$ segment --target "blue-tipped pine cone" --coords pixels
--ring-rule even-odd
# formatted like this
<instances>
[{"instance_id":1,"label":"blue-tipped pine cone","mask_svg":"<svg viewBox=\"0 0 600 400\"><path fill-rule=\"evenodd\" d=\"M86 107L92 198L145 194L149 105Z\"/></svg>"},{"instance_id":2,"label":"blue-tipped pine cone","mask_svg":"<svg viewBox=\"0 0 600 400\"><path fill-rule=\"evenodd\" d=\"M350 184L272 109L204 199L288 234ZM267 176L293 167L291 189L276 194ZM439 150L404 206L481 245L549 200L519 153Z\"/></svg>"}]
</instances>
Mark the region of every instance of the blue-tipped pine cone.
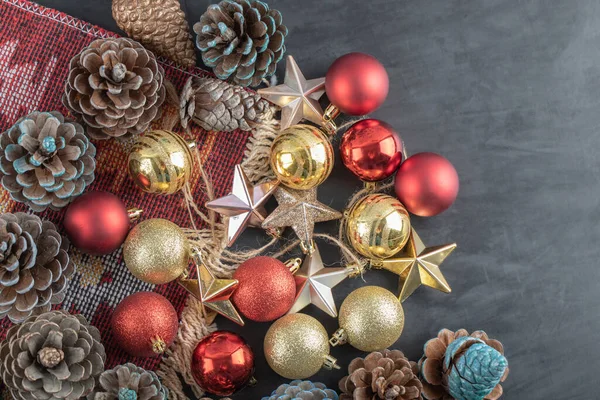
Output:
<instances>
[{"instance_id":1,"label":"blue-tipped pine cone","mask_svg":"<svg viewBox=\"0 0 600 400\"><path fill-rule=\"evenodd\" d=\"M323 383L314 383L310 381L305 381L295 380L287 384L280 385L276 390L272 392L271 396L263 397L262 400L338 400L338 396L336 392L330 389L327 389Z\"/></svg>"},{"instance_id":2,"label":"blue-tipped pine cone","mask_svg":"<svg viewBox=\"0 0 600 400\"><path fill-rule=\"evenodd\" d=\"M466 330L462 329L456 332L444 329L439 332L437 337L430 340L424 346L424 355L419 362L419 366L423 387L423 397L428 400L497 400L502 394L502 387L500 383L506 379L509 371L502 344L496 340L490 339L484 331L475 331L470 335Z\"/></svg>"},{"instance_id":3,"label":"blue-tipped pine cone","mask_svg":"<svg viewBox=\"0 0 600 400\"><path fill-rule=\"evenodd\" d=\"M216 4L210 5L207 10L193 28L197 35L196 44L202 53L202 59L206 66L211 67L218 78L223 80L230 79L235 83L242 86L258 86L264 77L270 76L275 72L277 63L282 59L285 52L284 42L288 32L286 26L282 24L282 17L280 12L270 8L266 3L256 0L223 0Z\"/></svg>"},{"instance_id":4,"label":"blue-tipped pine cone","mask_svg":"<svg viewBox=\"0 0 600 400\"><path fill-rule=\"evenodd\" d=\"M47 208L58 209L65 206L76 197L80 195L94 179L96 147L85 136L83 127L75 122L66 121L60 112L39 112L35 111L20 119L16 124L0 135L0 172L2 186L7 190L15 201L26 203L33 211L40 212Z\"/></svg>"}]
</instances>

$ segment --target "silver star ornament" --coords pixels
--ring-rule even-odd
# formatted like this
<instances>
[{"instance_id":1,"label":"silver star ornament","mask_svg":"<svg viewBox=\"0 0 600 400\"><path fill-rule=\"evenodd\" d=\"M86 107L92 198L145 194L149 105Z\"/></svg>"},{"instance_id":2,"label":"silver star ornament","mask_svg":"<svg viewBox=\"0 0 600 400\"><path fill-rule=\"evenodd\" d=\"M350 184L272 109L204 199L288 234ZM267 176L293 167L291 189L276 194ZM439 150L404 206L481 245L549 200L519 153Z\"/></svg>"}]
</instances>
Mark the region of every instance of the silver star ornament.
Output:
<instances>
[{"instance_id":1,"label":"silver star ornament","mask_svg":"<svg viewBox=\"0 0 600 400\"><path fill-rule=\"evenodd\" d=\"M276 86L258 90L258 93L267 100L281 107L281 131L300 122L302 119L306 119L318 125L323 125L323 110L319 103L319 99L325 92L325 78L312 79L307 81L292 56L287 56L285 76L283 84Z\"/></svg>"},{"instance_id":2,"label":"silver star ornament","mask_svg":"<svg viewBox=\"0 0 600 400\"><path fill-rule=\"evenodd\" d=\"M231 246L243 231L249 226L260 227L267 214L264 208L264 204L269 198L277 187L278 183L276 180L253 186L240 165L235 165L232 192L228 195L206 203L206 207L211 210L215 211L224 216L228 217L227 228L228 246Z\"/></svg>"}]
</instances>

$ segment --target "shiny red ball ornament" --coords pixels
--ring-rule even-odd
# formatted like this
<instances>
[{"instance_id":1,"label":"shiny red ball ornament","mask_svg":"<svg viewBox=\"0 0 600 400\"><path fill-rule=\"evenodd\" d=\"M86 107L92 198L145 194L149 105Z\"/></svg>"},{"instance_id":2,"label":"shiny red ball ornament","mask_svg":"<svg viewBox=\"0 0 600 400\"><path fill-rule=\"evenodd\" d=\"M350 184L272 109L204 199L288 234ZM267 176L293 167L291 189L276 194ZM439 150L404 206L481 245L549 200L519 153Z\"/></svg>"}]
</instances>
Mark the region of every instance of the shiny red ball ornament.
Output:
<instances>
[{"instance_id":1,"label":"shiny red ball ornament","mask_svg":"<svg viewBox=\"0 0 600 400\"><path fill-rule=\"evenodd\" d=\"M389 88L389 79L386 71L382 64L373 56L363 53L353 52L340 57L329 67L325 79L326 92L330 101L344 113L357 116L367 114L378 108L386 99Z\"/></svg>"},{"instance_id":2,"label":"shiny red ball ornament","mask_svg":"<svg viewBox=\"0 0 600 400\"><path fill-rule=\"evenodd\" d=\"M248 260L239 266L232 278L239 280L238 286L232 297L232 301L238 310L247 318L254 321L262 322L273 321L288 312L294 303L296 292L295 280L292 274L285 264L275 258L264 256L259 256Z\"/></svg>"},{"instance_id":3,"label":"shiny red ball ornament","mask_svg":"<svg viewBox=\"0 0 600 400\"><path fill-rule=\"evenodd\" d=\"M342 162L354 174L364 181L373 182L385 179L392 175L399 167L403 158L403 143L398 133L387 123L374 119L366 119L357 122L348 129L343 136L340 147Z\"/></svg>"},{"instance_id":4,"label":"shiny red ball ornament","mask_svg":"<svg viewBox=\"0 0 600 400\"><path fill-rule=\"evenodd\" d=\"M111 319L111 329L115 339L121 348L131 355L138 357L152 357L163 353L173 342L176 336L179 324L177 312L169 301L162 295L152 292L137 292L123 299L116 308Z\"/></svg>"},{"instance_id":5,"label":"shiny red ball ornament","mask_svg":"<svg viewBox=\"0 0 600 400\"><path fill-rule=\"evenodd\" d=\"M438 215L452 205L457 196L459 188L459 178L454 166L445 158L438 154L426 152L416 154L406 159L399 169L395 178L395 192L408 211L419 216L426 217Z\"/></svg>"},{"instance_id":6,"label":"shiny red ball ornament","mask_svg":"<svg viewBox=\"0 0 600 400\"><path fill-rule=\"evenodd\" d=\"M254 370L254 355L250 347L243 338L235 333L226 331L217 331L202 339L198 344L192 355L191 372L197 384L206 391L219 396L229 396L246 385L252 377Z\"/></svg>"},{"instance_id":7,"label":"shiny red ball ornament","mask_svg":"<svg viewBox=\"0 0 600 400\"><path fill-rule=\"evenodd\" d=\"M103 255L108 254L119 248L124 241L130 228L130 220L125 205L118 197L108 192L100 191L91 191L77 198L68 208L64 217L64 227L67 235L74 246L85 253L95 255Z\"/></svg>"}]
</instances>

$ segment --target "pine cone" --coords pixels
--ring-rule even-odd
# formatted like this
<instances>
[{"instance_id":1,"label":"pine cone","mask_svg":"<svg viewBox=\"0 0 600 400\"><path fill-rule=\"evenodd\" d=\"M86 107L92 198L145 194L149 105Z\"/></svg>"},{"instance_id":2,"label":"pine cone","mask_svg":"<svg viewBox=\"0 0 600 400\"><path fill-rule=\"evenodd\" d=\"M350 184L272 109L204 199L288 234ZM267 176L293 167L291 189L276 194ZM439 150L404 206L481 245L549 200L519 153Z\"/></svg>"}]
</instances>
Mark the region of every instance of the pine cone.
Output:
<instances>
[{"instance_id":1,"label":"pine cone","mask_svg":"<svg viewBox=\"0 0 600 400\"><path fill-rule=\"evenodd\" d=\"M97 328L90 326L82 315L73 315L61 310L30 317L21 325L16 325L9 329L6 339L0 346L0 372L2 379L15 399L28 400L39 400L78 399L86 396L93 390L97 377L102 373L106 356L104 348L100 341L100 334Z\"/></svg>"},{"instance_id":2,"label":"pine cone","mask_svg":"<svg viewBox=\"0 0 600 400\"><path fill-rule=\"evenodd\" d=\"M94 139L107 139L113 137L121 137L128 138L146 131L153 120L159 116L159 110L165 99L164 72L153 54L137 42L126 38L108 38L96 40L71 60L69 73L63 98L63 104L88 125L87 133Z\"/></svg>"},{"instance_id":3,"label":"pine cone","mask_svg":"<svg viewBox=\"0 0 600 400\"><path fill-rule=\"evenodd\" d=\"M258 86L263 78L271 75L275 72L277 63L282 59L285 52L284 40L288 32L286 26L282 24L282 17L280 12L269 8L266 3L256 0L223 0L216 4L210 5L207 10L201 17L200 22L196 23L193 28L197 35L196 44L202 53L202 58L207 67L211 67L218 78L224 80L232 77L233 82L242 86Z\"/></svg>"},{"instance_id":4,"label":"pine cone","mask_svg":"<svg viewBox=\"0 0 600 400\"><path fill-rule=\"evenodd\" d=\"M195 66L196 58L194 48L185 14L181 9L179 0L112 0L112 14L119 27L135 40L141 43L150 50L161 56L168 58L186 67Z\"/></svg>"},{"instance_id":5,"label":"pine cone","mask_svg":"<svg viewBox=\"0 0 600 400\"><path fill-rule=\"evenodd\" d=\"M378 399L391 400L406 400L421 399L422 385L418 378L418 368L416 363L408 360L400 350L385 350L381 352L373 352L363 359L358 357L352 361L348 368L349 375L340 380L339 385L341 392L340 400L374 400Z\"/></svg>"},{"instance_id":6,"label":"pine cone","mask_svg":"<svg viewBox=\"0 0 600 400\"><path fill-rule=\"evenodd\" d=\"M22 213L6 213L0 215L0 320L6 316L14 323L20 323L34 313L38 314L49 311L52 305L61 303L64 299L68 280L74 273L74 265L70 260L67 251L69 244L57 231L55 225L48 221L41 221L39 217Z\"/></svg>"},{"instance_id":7,"label":"pine cone","mask_svg":"<svg viewBox=\"0 0 600 400\"><path fill-rule=\"evenodd\" d=\"M273 110L268 102L255 93L248 92L242 88L217 79L190 77L183 88L180 101L180 115L183 128L187 127L190 119L207 131L229 132L239 129L249 132L257 123L273 118Z\"/></svg>"},{"instance_id":8,"label":"pine cone","mask_svg":"<svg viewBox=\"0 0 600 400\"><path fill-rule=\"evenodd\" d=\"M424 346L424 355L419 362L419 367L423 384L423 397L429 400L475 399L496 400L502 395L502 388L499 383L505 380L509 371L502 344L496 340L490 339L484 331L476 331L470 335L463 329L453 332L445 328L438 333L437 337L430 340Z\"/></svg>"},{"instance_id":9,"label":"pine cone","mask_svg":"<svg viewBox=\"0 0 600 400\"><path fill-rule=\"evenodd\" d=\"M94 391L87 396L87 400L121 400L125 399L142 400L167 400L168 394L167 388L163 387L157 376L154 372L143 369L131 363L127 363L106 371L101 374L99 378L99 382Z\"/></svg>"},{"instance_id":10,"label":"pine cone","mask_svg":"<svg viewBox=\"0 0 600 400\"><path fill-rule=\"evenodd\" d=\"M36 111L22 118L8 130L0 135L0 175L2 175L2 186L10 193L12 198L16 201L28 204L33 211L40 212L47 208L58 209L65 206L76 197L80 195L94 179L96 147L86 137L82 126L78 123L66 121L60 112L40 112Z\"/></svg>"},{"instance_id":11,"label":"pine cone","mask_svg":"<svg viewBox=\"0 0 600 400\"><path fill-rule=\"evenodd\" d=\"M327 388L323 383L315 383L308 381L295 380L287 384L280 385L270 396L261 398L264 400L338 400L338 396L336 392Z\"/></svg>"}]
</instances>

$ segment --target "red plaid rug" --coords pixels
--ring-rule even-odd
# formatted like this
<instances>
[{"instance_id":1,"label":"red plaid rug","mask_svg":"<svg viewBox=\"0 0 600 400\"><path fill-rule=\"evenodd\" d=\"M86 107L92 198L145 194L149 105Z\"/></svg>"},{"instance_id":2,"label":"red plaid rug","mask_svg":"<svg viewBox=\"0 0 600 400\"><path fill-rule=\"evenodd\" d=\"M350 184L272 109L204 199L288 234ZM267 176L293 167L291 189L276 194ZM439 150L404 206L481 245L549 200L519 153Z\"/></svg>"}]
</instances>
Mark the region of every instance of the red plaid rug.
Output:
<instances>
[{"instance_id":1,"label":"red plaid rug","mask_svg":"<svg viewBox=\"0 0 600 400\"><path fill-rule=\"evenodd\" d=\"M69 60L93 40L117 35L52 9L45 8L25 0L0 0L0 104L0 132L6 131L19 117L35 110L46 111L57 110L66 115L67 110L60 104ZM126 296L137 291L152 290L167 297L179 312L184 308L186 293L174 283L155 287L135 279L124 266L120 250L109 256L89 257L71 249L71 255L78 267L62 307L73 313L81 313L100 329L107 352L107 369L128 360L147 369L156 369L161 359L131 359L113 341L108 325L114 308ZM182 195L160 196L144 194L137 189L126 173L127 154L120 143L112 141L95 142L98 149L96 179L88 190L104 190L117 194L127 205L145 209L144 218L161 217L172 221L183 227L189 227L189 219ZM207 132L197 129L192 132L201 151L204 167L211 178L217 195L223 196L230 185L234 165L241 162L249 134L244 132L222 133ZM161 59L167 77L179 90L190 75L206 75L207 73L197 68L183 69L169 61ZM0 188L0 212L28 211L27 206L11 201L9 195ZM48 211L40 215L62 227L63 212ZM203 204L206 198L195 178L191 184L197 204ZM4 339L11 322L4 320L0 322L0 339Z\"/></svg>"}]
</instances>

